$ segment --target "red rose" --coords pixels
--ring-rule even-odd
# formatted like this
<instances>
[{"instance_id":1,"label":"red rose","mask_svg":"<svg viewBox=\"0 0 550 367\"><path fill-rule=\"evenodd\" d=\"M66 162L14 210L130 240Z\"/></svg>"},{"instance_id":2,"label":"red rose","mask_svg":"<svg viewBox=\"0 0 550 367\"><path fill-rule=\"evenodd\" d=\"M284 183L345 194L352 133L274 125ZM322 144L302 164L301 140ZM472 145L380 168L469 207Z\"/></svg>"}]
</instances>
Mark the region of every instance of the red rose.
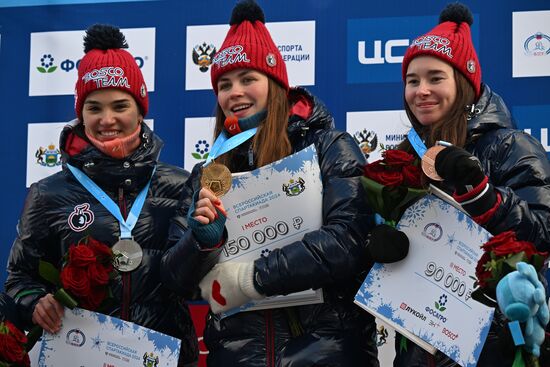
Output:
<instances>
[{"instance_id":1,"label":"red rose","mask_svg":"<svg viewBox=\"0 0 550 367\"><path fill-rule=\"evenodd\" d=\"M401 150L386 150L382 152L382 155L386 164L393 167L402 167L408 165L412 165L415 159L413 155Z\"/></svg>"},{"instance_id":2,"label":"red rose","mask_svg":"<svg viewBox=\"0 0 550 367\"><path fill-rule=\"evenodd\" d=\"M111 263L111 258L112 260L113 254L111 248L100 242L91 238L90 237L88 244L88 246L93 252L100 262L105 263Z\"/></svg>"},{"instance_id":3,"label":"red rose","mask_svg":"<svg viewBox=\"0 0 550 367\"><path fill-rule=\"evenodd\" d=\"M30 361L24 347L27 340L26 336L9 321L0 322L0 361L3 361L11 363L16 363L19 365L30 366Z\"/></svg>"},{"instance_id":4,"label":"red rose","mask_svg":"<svg viewBox=\"0 0 550 367\"><path fill-rule=\"evenodd\" d=\"M76 297L83 297L88 295L90 291L90 282L88 276L87 268L73 266L73 264L69 262L62 270L60 276L61 283L64 289Z\"/></svg>"},{"instance_id":5,"label":"red rose","mask_svg":"<svg viewBox=\"0 0 550 367\"><path fill-rule=\"evenodd\" d=\"M516 254L524 251L527 259L529 259L534 254L538 252L535 247L532 243L524 241L516 241L514 242L510 242L493 248L492 252L493 251L496 256L505 256L509 254Z\"/></svg>"},{"instance_id":6,"label":"red rose","mask_svg":"<svg viewBox=\"0 0 550 367\"><path fill-rule=\"evenodd\" d=\"M106 265L98 263L94 263L89 265L87 269L88 277L89 281L92 286L97 286L106 285L109 283L110 275L113 269L111 264Z\"/></svg>"},{"instance_id":7,"label":"red rose","mask_svg":"<svg viewBox=\"0 0 550 367\"><path fill-rule=\"evenodd\" d=\"M484 251L491 251L497 247L511 243L517 241L514 231L506 231L494 236L490 239L482 246Z\"/></svg>"},{"instance_id":8,"label":"red rose","mask_svg":"<svg viewBox=\"0 0 550 367\"><path fill-rule=\"evenodd\" d=\"M98 308L106 297L107 293L106 289L103 285L98 287L91 287L89 292L87 295L80 298L80 306L85 309L93 311L97 310Z\"/></svg>"},{"instance_id":9,"label":"red rose","mask_svg":"<svg viewBox=\"0 0 550 367\"><path fill-rule=\"evenodd\" d=\"M475 274L476 274L477 281L480 287L485 287L487 286L487 282L492 276L492 272L485 269L484 270L484 265L491 260L490 254L486 252L481 256L481 257L476 266Z\"/></svg>"},{"instance_id":10,"label":"red rose","mask_svg":"<svg viewBox=\"0 0 550 367\"><path fill-rule=\"evenodd\" d=\"M77 245L69 247L69 261L72 266L81 267L87 266L87 265L96 261L95 255L93 251L88 246L84 245Z\"/></svg>"},{"instance_id":11,"label":"red rose","mask_svg":"<svg viewBox=\"0 0 550 367\"><path fill-rule=\"evenodd\" d=\"M421 171L420 170L417 166L412 165L408 165L403 167L402 174L403 174L404 184L409 187L416 188L420 188L422 187L421 178L420 180L421 175Z\"/></svg>"},{"instance_id":12,"label":"red rose","mask_svg":"<svg viewBox=\"0 0 550 367\"><path fill-rule=\"evenodd\" d=\"M383 165L381 159L370 164L367 164L364 168L364 176L365 176L385 186L399 186L403 181L403 176L401 172L389 170Z\"/></svg>"}]
</instances>

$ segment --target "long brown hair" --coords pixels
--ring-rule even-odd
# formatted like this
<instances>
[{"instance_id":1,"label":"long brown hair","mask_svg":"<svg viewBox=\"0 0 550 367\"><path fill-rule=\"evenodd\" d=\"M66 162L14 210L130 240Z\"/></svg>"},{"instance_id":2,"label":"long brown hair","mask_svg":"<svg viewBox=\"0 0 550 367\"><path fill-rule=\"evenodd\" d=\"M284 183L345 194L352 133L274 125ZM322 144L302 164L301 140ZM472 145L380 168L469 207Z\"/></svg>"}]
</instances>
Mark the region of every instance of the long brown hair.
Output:
<instances>
[{"instance_id":1,"label":"long brown hair","mask_svg":"<svg viewBox=\"0 0 550 367\"><path fill-rule=\"evenodd\" d=\"M461 148L465 145L467 137L467 119L468 113L466 107L475 101L475 92L473 87L464 76L453 68L456 87L456 99L451 109L442 121L426 126L422 125L410 109L405 99L404 100L405 109L408 117L412 125L419 135L424 141L427 147L433 146L439 139L450 143ZM412 153L413 149L408 139L406 139L398 145L398 149L404 150Z\"/></svg>"},{"instance_id":2,"label":"long brown hair","mask_svg":"<svg viewBox=\"0 0 550 367\"><path fill-rule=\"evenodd\" d=\"M287 131L289 111L289 104L286 90L268 76L267 116L260 125L256 134L253 139L252 145L257 167L260 167L285 157L291 153L291 145L288 136ZM216 121L214 133L214 141L223 130L226 117L219 104L217 104L216 111ZM226 165L231 171L234 166L233 158L235 151L230 151L215 159L217 162Z\"/></svg>"}]
</instances>

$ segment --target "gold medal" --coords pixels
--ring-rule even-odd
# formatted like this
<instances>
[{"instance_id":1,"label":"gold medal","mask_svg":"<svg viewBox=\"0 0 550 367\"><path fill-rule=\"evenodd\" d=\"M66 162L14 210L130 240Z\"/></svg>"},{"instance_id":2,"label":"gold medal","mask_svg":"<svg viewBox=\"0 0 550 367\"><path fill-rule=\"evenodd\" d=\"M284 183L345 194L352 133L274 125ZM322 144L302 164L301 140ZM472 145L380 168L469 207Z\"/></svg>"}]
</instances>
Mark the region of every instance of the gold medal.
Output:
<instances>
[{"instance_id":1,"label":"gold medal","mask_svg":"<svg viewBox=\"0 0 550 367\"><path fill-rule=\"evenodd\" d=\"M435 168L435 161L437 154L445 148L445 146L437 145L428 149L422 158L421 162L421 166L422 170L426 176L435 181L444 181L438 174Z\"/></svg>"},{"instance_id":2,"label":"gold medal","mask_svg":"<svg viewBox=\"0 0 550 367\"><path fill-rule=\"evenodd\" d=\"M224 195L230 190L232 181L231 174L230 170L224 165L213 162L208 165L202 169L201 184L202 187L207 188L211 191L218 197L220 197Z\"/></svg>"}]
</instances>

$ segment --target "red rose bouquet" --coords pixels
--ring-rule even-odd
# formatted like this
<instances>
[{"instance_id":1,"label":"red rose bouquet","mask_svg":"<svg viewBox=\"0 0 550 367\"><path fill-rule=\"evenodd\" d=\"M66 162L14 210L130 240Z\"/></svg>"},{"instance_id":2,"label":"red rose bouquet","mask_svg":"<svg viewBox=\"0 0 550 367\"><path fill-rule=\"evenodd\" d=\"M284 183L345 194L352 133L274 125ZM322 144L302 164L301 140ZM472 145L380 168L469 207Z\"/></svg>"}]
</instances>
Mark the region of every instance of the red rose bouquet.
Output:
<instances>
[{"instance_id":1,"label":"red rose bouquet","mask_svg":"<svg viewBox=\"0 0 550 367\"><path fill-rule=\"evenodd\" d=\"M111 248L87 235L83 240L70 246L68 252L64 257L61 272L50 263L41 260L39 264L39 273L46 280L58 287L53 297L66 307L72 309L78 305L90 311L96 311L111 297L109 282L115 273L112 263L113 255ZM30 345L32 346L43 332L39 326L35 326L29 334Z\"/></svg>"},{"instance_id":2,"label":"red rose bouquet","mask_svg":"<svg viewBox=\"0 0 550 367\"><path fill-rule=\"evenodd\" d=\"M398 150L384 150L382 153L383 159L367 164L364 168L364 176L360 178L366 192L369 203L375 212L382 216L388 225L395 225L405 210L416 199L426 194L426 190L422 188L421 177L421 172L418 160L412 155L404 151Z\"/></svg>"},{"instance_id":3,"label":"red rose bouquet","mask_svg":"<svg viewBox=\"0 0 550 367\"><path fill-rule=\"evenodd\" d=\"M538 273L541 269L548 254L545 252L538 252L533 243L526 241L521 241L517 239L514 231L507 231L494 236L481 246L484 252L477 264L476 269L476 276L474 286L477 287L472 293L472 298L490 307L497 307L496 298L496 287L499 281L509 273L515 271L517 262L524 262L533 265Z\"/></svg>"},{"instance_id":4,"label":"red rose bouquet","mask_svg":"<svg viewBox=\"0 0 550 367\"><path fill-rule=\"evenodd\" d=\"M23 366L30 366L30 361L26 350L27 338L24 333L8 320L0 321L0 367Z\"/></svg>"},{"instance_id":5,"label":"red rose bouquet","mask_svg":"<svg viewBox=\"0 0 550 367\"><path fill-rule=\"evenodd\" d=\"M476 269L476 275L474 287L478 287L472 293L472 298L477 301L491 307L498 307L496 291L498 283L508 274L516 270L516 266L518 262L523 262L532 265L538 273L542 269L545 259L549 254L545 252L539 252L532 242L518 240L514 231L507 231L494 236L482 245L484 252L477 264ZM517 346L513 367L536 367L540 366L538 357Z\"/></svg>"},{"instance_id":6,"label":"red rose bouquet","mask_svg":"<svg viewBox=\"0 0 550 367\"><path fill-rule=\"evenodd\" d=\"M64 305L73 309L76 305L91 311L96 311L102 303L109 295L109 289L108 285L109 281L114 274L114 269L112 263L113 254L111 248L89 236L83 240L76 244L70 246L68 252L65 256L61 271L60 272L51 264L41 260L39 271L44 278L60 288L54 296L59 301Z\"/></svg>"}]
</instances>

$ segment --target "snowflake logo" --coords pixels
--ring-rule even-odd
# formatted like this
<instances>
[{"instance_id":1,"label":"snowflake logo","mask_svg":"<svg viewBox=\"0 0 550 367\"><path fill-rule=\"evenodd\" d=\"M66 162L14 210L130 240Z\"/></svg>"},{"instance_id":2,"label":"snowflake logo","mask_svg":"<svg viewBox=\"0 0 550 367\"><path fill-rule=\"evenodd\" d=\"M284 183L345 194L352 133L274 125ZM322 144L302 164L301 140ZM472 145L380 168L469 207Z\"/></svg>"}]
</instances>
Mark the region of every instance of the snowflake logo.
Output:
<instances>
[{"instance_id":1,"label":"snowflake logo","mask_svg":"<svg viewBox=\"0 0 550 367\"><path fill-rule=\"evenodd\" d=\"M195 145L195 152L192 153L192 156L196 159L200 160L204 160L208 158L209 153L210 145L206 140L198 140L196 144Z\"/></svg>"},{"instance_id":2,"label":"snowflake logo","mask_svg":"<svg viewBox=\"0 0 550 367\"><path fill-rule=\"evenodd\" d=\"M406 212L406 215L402 216L410 223L414 223L413 224L420 221L425 215L426 207L418 205L414 206L409 207Z\"/></svg>"},{"instance_id":3,"label":"snowflake logo","mask_svg":"<svg viewBox=\"0 0 550 367\"><path fill-rule=\"evenodd\" d=\"M57 66L54 66L54 59L51 54L44 54L40 60L41 64L41 66L37 67L37 70L41 73L50 73L54 72L57 68Z\"/></svg>"},{"instance_id":4,"label":"snowflake logo","mask_svg":"<svg viewBox=\"0 0 550 367\"><path fill-rule=\"evenodd\" d=\"M442 312L443 311L447 308L445 307L444 307L448 300L447 295L443 294L439 297L439 302L436 301L435 304L435 308L440 311Z\"/></svg>"},{"instance_id":5,"label":"snowflake logo","mask_svg":"<svg viewBox=\"0 0 550 367\"><path fill-rule=\"evenodd\" d=\"M95 348L99 350L101 350L101 344L104 343L100 338L99 335L97 337L93 337L92 340L92 344L91 348L93 349Z\"/></svg>"}]
</instances>

